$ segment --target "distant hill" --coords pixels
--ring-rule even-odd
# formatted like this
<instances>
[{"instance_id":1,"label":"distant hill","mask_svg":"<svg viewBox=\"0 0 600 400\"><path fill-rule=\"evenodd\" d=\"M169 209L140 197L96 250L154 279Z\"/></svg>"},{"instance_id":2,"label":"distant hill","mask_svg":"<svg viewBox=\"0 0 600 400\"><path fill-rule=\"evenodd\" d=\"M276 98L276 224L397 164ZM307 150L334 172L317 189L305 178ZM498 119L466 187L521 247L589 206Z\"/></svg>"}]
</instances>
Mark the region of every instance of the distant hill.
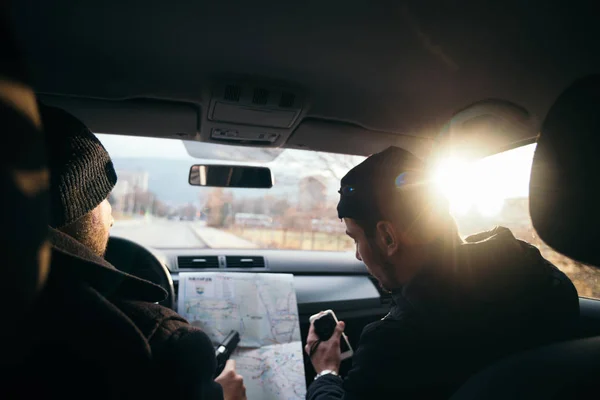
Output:
<instances>
[{"instance_id":1,"label":"distant hill","mask_svg":"<svg viewBox=\"0 0 600 400\"><path fill-rule=\"evenodd\" d=\"M188 177L189 169L191 164L189 160L154 159L148 158L115 158L113 161L117 174L121 171L144 171L148 173L148 181L149 191L154 193L163 201L169 203L181 203L196 202L198 198L199 188L193 187L188 184Z\"/></svg>"}]
</instances>

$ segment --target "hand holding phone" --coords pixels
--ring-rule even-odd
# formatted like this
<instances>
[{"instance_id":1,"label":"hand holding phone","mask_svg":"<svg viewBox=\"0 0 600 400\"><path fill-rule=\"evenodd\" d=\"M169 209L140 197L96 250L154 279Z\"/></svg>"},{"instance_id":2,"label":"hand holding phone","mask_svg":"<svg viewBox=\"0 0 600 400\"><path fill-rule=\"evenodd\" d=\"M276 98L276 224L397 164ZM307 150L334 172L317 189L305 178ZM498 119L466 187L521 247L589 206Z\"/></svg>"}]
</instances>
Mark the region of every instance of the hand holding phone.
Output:
<instances>
[{"instance_id":1,"label":"hand holding phone","mask_svg":"<svg viewBox=\"0 0 600 400\"><path fill-rule=\"evenodd\" d=\"M330 339L333 334L338 322L336 315L332 310L326 310L326 311L313 315L309 319L313 327L315 333L318 337L320 341L326 341ZM340 344L341 360L345 360L353 355L353 351L348 340L346 335L343 332L340 338Z\"/></svg>"}]
</instances>

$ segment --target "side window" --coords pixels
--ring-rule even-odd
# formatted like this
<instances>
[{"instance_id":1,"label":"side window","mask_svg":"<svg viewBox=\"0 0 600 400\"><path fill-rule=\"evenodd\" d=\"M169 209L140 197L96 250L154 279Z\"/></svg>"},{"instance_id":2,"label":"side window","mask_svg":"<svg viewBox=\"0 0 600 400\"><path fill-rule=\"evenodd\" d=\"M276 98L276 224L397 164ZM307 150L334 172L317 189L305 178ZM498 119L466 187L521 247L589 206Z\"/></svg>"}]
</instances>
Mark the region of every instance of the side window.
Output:
<instances>
[{"instance_id":1,"label":"side window","mask_svg":"<svg viewBox=\"0 0 600 400\"><path fill-rule=\"evenodd\" d=\"M464 237L477 232L490 229L497 225L509 228L516 237L538 247L544 257L565 273L574 283L580 296L595 298L600 298L600 270L579 263L554 251L540 239L532 225L529 213L529 179L535 143L488 157L471 164L465 164L455 160L449 160L440 165L436 178L438 184L449 200L452 213L457 223L460 234Z\"/></svg>"}]
</instances>

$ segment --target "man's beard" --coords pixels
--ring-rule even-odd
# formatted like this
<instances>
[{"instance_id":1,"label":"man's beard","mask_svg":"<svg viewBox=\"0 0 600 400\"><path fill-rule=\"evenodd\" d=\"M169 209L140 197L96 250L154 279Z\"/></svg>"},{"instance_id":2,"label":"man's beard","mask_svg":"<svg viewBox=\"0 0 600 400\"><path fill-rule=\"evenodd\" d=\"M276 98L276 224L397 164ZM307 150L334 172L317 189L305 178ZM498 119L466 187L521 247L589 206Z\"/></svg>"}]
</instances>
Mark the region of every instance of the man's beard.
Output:
<instances>
[{"instance_id":1,"label":"man's beard","mask_svg":"<svg viewBox=\"0 0 600 400\"><path fill-rule=\"evenodd\" d=\"M395 281L394 266L386 262L380 263L382 271L382 275L384 275L385 281L387 285L383 283L380 279L377 279L381 289L387 292L390 292L397 288L397 285L393 282ZM389 285L391 287L386 287Z\"/></svg>"},{"instance_id":2,"label":"man's beard","mask_svg":"<svg viewBox=\"0 0 600 400\"><path fill-rule=\"evenodd\" d=\"M74 223L60 229L87 247L97 255L103 258L106 251L109 236L109 232L106 226L97 220L93 213L93 212L86 215Z\"/></svg>"},{"instance_id":3,"label":"man's beard","mask_svg":"<svg viewBox=\"0 0 600 400\"><path fill-rule=\"evenodd\" d=\"M390 292L396 288L395 280L395 274L394 265L388 262L386 257L384 255L383 250L379 249L374 241L370 241L369 244L371 248L371 252L373 259L375 263L380 266L380 271L381 277L377 277L370 273L377 281L381 289L385 291Z\"/></svg>"},{"instance_id":4,"label":"man's beard","mask_svg":"<svg viewBox=\"0 0 600 400\"><path fill-rule=\"evenodd\" d=\"M87 235L79 241L89 248L97 255L101 257L104 257L106 251L108 240L108 233L101 231L102 232L95 231L97 232L89 232L94 234Z\"/></svg>"}]
</instances>

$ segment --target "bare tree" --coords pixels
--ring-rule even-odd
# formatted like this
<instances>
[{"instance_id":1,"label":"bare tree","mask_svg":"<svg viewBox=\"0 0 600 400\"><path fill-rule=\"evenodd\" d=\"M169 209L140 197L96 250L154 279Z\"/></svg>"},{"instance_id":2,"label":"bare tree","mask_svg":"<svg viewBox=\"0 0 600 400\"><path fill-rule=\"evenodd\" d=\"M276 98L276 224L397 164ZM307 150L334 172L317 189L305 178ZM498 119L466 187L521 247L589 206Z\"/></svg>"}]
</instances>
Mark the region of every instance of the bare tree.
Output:
<instances>
[{"instance_id":1,"label":"bare tree","mask_svg":"<svg viewBox=\"0 0 600 400\"><path fill-rule=\"evenodd\" d=\"M300 164L305 165L307 169L318 172L336 180L340 180L347 172L363 160L365 157L359 156L333 153L313 152L306 152L310 157L306 158L297 156L297 153L288 150L282 155L287 161ZM281 179L277 179L277 183L281 183L285 184L291 181L297 182L297 175L289 176L283 175Z\"/></svg>"},{"instance_id":2,"label":"bare tree","mask_svg":"<svg viewBox=\"0 0 600 400\"><path fill-rule=\"evenodd\" d=\"M363 157L343 154L325 153L316 152L316 155L322 167L322 169L327 171L331 176L337 180L341 180L344 175L361 161Z\"/></svg>"}]
</instances>

